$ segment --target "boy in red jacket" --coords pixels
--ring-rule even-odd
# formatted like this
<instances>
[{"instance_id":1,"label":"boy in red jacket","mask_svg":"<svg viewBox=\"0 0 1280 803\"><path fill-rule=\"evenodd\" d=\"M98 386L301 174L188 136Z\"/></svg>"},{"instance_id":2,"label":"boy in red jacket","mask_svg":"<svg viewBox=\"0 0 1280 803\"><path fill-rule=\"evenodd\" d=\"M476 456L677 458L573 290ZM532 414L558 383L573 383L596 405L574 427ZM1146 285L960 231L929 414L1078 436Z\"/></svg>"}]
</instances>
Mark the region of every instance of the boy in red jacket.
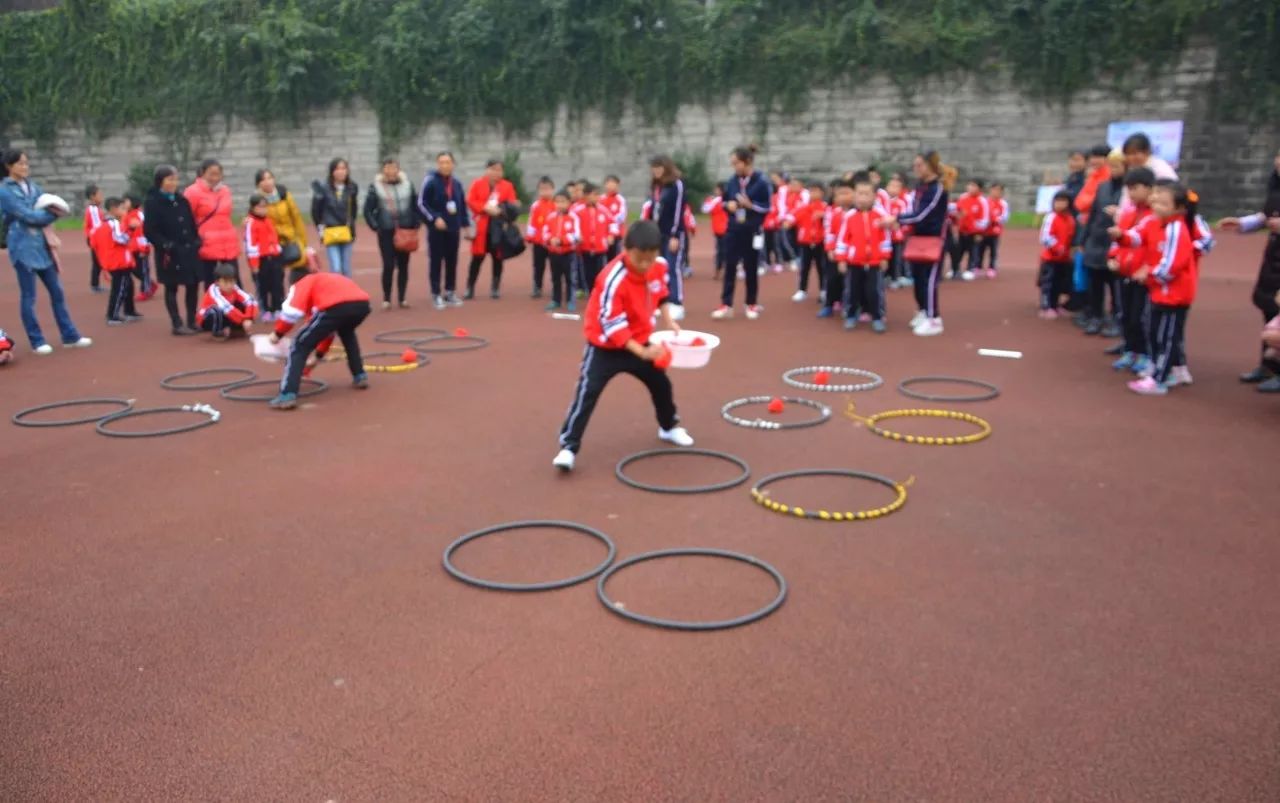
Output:
<instances>
[{"instance_id":1,"label":"boy in red jacket","mask_svg":"<svg viewBox=\"0 0 1280 803\"><path fill-rule=\"evenodd\" d=\"M578 250L581 261L584 287L594 287L596 278L604 266L608 245L608 240L613 222L608 212L599 205L599 188L589 182L583 185L583 204L578 213L579 236Z\"/></svg>"},{"instance_id":2,"label":"boy in red jacket","mask_svg":"<svg viewBox=\"0 0 1280 803\"><path fill-rule=\"evenodd\" d=\"M824 220L824 239L823 243L826 254L826 277L821 298L822 306L817 315L818 318L831 318L838 304L843 311L844 283L836 253L843 226L845 217L852 212L854 201L853 183L842 178L832 182L832 204L827 208Z\"/></svg>"},{"instance_id":3,"label":"boy in red jacket","mask_svg":"<svg viewBox=\"0 0 1280 803\"><path fill-rule=\"evenodd\" d=\"M197 312L197 328L211 332L214 338L222 340L229 339L235 326L247 334L258 311L256 300L236 284L236 272L234 264L224 263L214 268L214 280L207 289Z\"/></svg>"},{"instance_id":4,"label":"boy in red jacket","mask_svg":"<svg viewBox=\"0 0 1280 803\"><path fill-rule=\"evenodd\" d=\"M262 321L271 322L282 307L284 292L284 266L280 257L282 250L274 224L268 217L268 205L264 196L255 193L249 200L250 213L244 221L245 252L257 287L262 309Z\"/></svg>"},{"instance_id":5,"label":"boy in red jacket","mask_svg":"<svg viewBox=\"0 0 1280 803\"><path fill-rule=\"evenodd\" d=\"M907 233L903 227L896 227L891 230L892 250L887 284L891 288L899 288L909 286L913 283L908 274L903 256L904 246ZM883 206L893 220L910 210L910 203L905 190L905 177L899 173L895 173L889 178L885 191L890 199Z\"/></svg>"},{"instance_id":6,"label":"boy in red jacket","mask_svg":"<svg viewBox=\"0 0 1280 803\"><path fill-rule=\"evenodd\" d=\"M958 249L962 255L967 258L967 263L960 277L966 281L972 280L981 266L980 247L992 221L989 200L983 195L984 181L974 178L967 183L966 193L959 198L956 203L959 237Z\"/></svg>"},{"instance_id":7,"label":"boy in red jacket","mask_svg":"<svg viewBox=\"0 0 1280 803\"><path fill-rule=\"evenodd\" d=\"M279 395L269 403L272 408L284 410L296 408L301 379L308 360L313 351L322 359L336 335L341 339L355 388L368 388L367 375L364 370L356 328L371 314L369 295L350 279L338 273L313 273L304 277L291 287L270 338L274 345L295 325L305 319L310 318L294 340L287 359Z\"/></svg>"},{"instance_id":8,"label":"boy in red jacket","mask_svg":"<svg viewBox=\"0 0 1280 803\"><path fill-rule=\"evenodd\" d=\"M819 182L810 182L808 201L797 209L794 216L795 224L795 234L800 250L800 265L798 289L792 297L792 302L800 302L806 300L810 269L816 267L820 290L825 284L824 222L827 206L824 197L824 186Z\"/></svg>"},{"instance_id":9,"label":"boy in red jacket","mask_svg":"<svg viewBox=\"0 0 1280 803\"><path fill-rule=\"evenodd\" d=\"M873 330L877 333L885 333L884 310L883 271L892 253L891 234L880 222L887 219L887 213L877 205L875 187L869 175L860 172L853 177L854 209L845 216L836 246L836 257L846 270L846 283L844 299L845 316L844 329L850 331L856 328L858 321L858 308L870 316Z\"/></svg>"},{"instance_id":10,"label":"boy in red jacket","mask_svg":"<svg viewBox=\"0 0 1280 803\"><path fill-rule=\"evenodd\" d=\"M611 234L609 240L608 259L613 260L620 252L622 239L625 235L628 211L626 199L620 193L621 179L615 175L610 175L605 178L604 185L604 193L599 203L611 215Z\"/></svg>"},{"instance_id":11,"label":"boy in red jacket","mask_svg":"<svg viewBox=\"0 0 1280 803\"><path fill-rule=\"evenodd\" d=\"M988 190L988 201L990 209L990 224L986 234L981 241L977 269L981 269L985 261L986 266L985 271L986 278L993 279L997 277L999 245L1004 226L1009 218L1010 208L1008 203L1004 198L1004 184L993 183Z\"/></svg>"},{"instance_id":12,"label":"boy in red jacket","mask_svg":"<svg viewBox=\"0 0 1280 803\"><path fill-rule=\"evenodd\" d=\"M1070 286L1072 266L1071 250L1076 224L1071 211L1071 194L1060 190L1053 198L1053 212L1045 216L1040 229L1041 261L1039 280L1040 292L1040 308L1039 317L1043 319L1057 319L1061 296Z\"/></svg>"},{"instance_id":13,"label":"boy in red jacket","mask_svg":"<svg viewBox=\"0 0 1280 803\"><path fill-rule=\"evenodd\" d=\"M606 266L596 281L584 315L584 333L588 344L570 409L559 435L560 450L552 462L554 466L566 472L572 470L588 423L600 395L611 380L620 373L631 374L645 384L652 399L660 428L659 439L680 446L691 446L694 441L684 428L680 428L670 378L653 362L666 354L663 346L650 343L656 306L660 308L664 326L678 333L679 327L671 318L667 296L668 266L659 256L662 235L653 221L641 221L631 228L624 242L624 252Z\"/></svg>"},{"instance_id":14,"label":"boy in red jacket","mask_svg":"<svg viewBox=\"0 0 1280 803\"><path fill-rule=\"evenodd\" d=\"M133 288L132 273L134 266L133 257L129 250L130 236L121 223L125 203L121 198L108 198L104 206L105 216L102 222L91 234L90 243L96 264L110 275L111 283L107 307L106 323L110 326L116 326L142 319L136 312Z\"/></svg>"},{"instance_id":15,"label":"boy in red jacket","mask_svg":"<svg viewBox=\"0 0 1280 803\"><path fill-rule=\"evenodd\" d=\"M83 226L86 245L90 245L91 266L91 292L100 293L104 291L100 283L100 276L102 268L92 248L92 236L103 223L101 204L103 200L103 193L97 184L87 184L84 193L86 203Z\"/></svg>"},{"instance_id":16,"label":"boy in red jacket","mask_svg":"<svg viewBox=\"0 0 1280 803\"><path fill-rule=\"evenodd\" d=\"M546 311L554 311L560 308L563 297L566 301L569 312L575 311L575 300L570 280L571 259L576 249L579 238L578 227L578 218L570 213L570 200L567 190L554 192L553 201L553 211L545 219L540 237L548 252L550 262L552 299L546 307Z\"/></svg>"},{"instance_id":17,"label":"boy in red jacket","mask_svg":"<svg viewBox=\"0 0 1280 803\"><path fill-rule=\"evenodd\" d=\"M552 199L555 192L554 182L547 176L541 176L537 186L537 198L530 207L525 235L525 239L532 247L533 285L531 297L536 299L541 297L543 282L548 260L548 251L541 235L547 218L554 210L555 206Z\"/></svg>"},{"instance_id":18,"label":"boy in red jacket","mask_svg":"<svg viewBox=\"0 0 1280 803\"><path fill-rule=\"evenodd\" d=\"M1121 316L1123 328L1123 353L1111 366L1116 370L1131 370L1139 374L1150 371L1150 346L1146 324L1149 300L1145 283L1132 278L1142 264L1142 249L1129 244L1132 238L1121 238L1124 232L1135 231L1144 232L1146 226L1159 226L1159 221L1152 216L1149 201L1155 181L1153 172L1144 167L1129 169L1124 178L1125 189L1131 204L1118 211L1116 225L1109 231L1115 240L1108 254L1108 268L1121 276Z\"/></svg>"},{"instance_id":19,"label":"boy in red jacket","mask_svg":"<svg viewBox=\"0 0 1280 803\"><path fill-rule=\"evenodd\" d=\"M130 236L129 250L133 257L135 266L134 275L138 282L138 292L135 301L148 301L157 290L151 276L149 261L151 247L143 232L145 219L141 206L141 200L136 195L128 194L125 197L126 209L123 219L123 227Z\"/></svg>"},{"instance_id":20,"label":"boy in red jacket","mask_svg":"<svg viewBox=\"0 0 1280 803\"><path fill-rule=\"evenodd\" d=\"M724 208L722 187L718 187L713 195L707 196L701 207L702 213L709 215L715 243L714 279L719 280L724 266L724 252L725 248L724 239L728 229L728 213Z\"/></svg>"}]
</instances>

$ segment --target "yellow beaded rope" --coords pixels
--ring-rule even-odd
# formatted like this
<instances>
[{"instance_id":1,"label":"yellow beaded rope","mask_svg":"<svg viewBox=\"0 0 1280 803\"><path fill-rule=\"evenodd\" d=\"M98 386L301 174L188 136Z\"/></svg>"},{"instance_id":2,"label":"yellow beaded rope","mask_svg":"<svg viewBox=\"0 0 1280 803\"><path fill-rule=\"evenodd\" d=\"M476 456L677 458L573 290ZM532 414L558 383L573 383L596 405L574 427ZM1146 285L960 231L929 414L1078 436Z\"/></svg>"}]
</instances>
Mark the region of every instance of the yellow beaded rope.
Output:
<instances>
[{"instance_id":1,"label":"yellow beaded rope","mask_svg":"<svg viewBox=\"0 0 1280 803\"><path fill-rule=\"evenodd\" d=\"M890 479L862 472L834 470L811 470L787 472L766 477L750 490L752 500L771 511L800 518L838 522L871 520L886 516L902 508L907 500L907 486L913 482L913 477L903 484ZM864 479L886 485L894 490L896 498L888 504L878 508L855 511L831 511L820 509L807 509L774 501L762 487L774 481L799 476L841 476Z\"/></svg>"},{"instance_id":2,"label":"yellow beaded rope","mask_svg":"<svg viewBox=\"0 0 1280 803\"><path fill-rule=\"evenodd\" d=\"M957 445L975 443L992 435L992 427L987 421L971 414L955 411L932 409L906 409L886 411L865 418L856 414L853 402L849 402L845 411L845 416L854 421L865 424L870 431L887 439L915 444L930 445ZM951 436L922 436L900 433L880 427L876 424L881 420L905 417L925 417L944 418L966 422L979 427L980 431L971 435Z\"/></svg>"}]
</instances>

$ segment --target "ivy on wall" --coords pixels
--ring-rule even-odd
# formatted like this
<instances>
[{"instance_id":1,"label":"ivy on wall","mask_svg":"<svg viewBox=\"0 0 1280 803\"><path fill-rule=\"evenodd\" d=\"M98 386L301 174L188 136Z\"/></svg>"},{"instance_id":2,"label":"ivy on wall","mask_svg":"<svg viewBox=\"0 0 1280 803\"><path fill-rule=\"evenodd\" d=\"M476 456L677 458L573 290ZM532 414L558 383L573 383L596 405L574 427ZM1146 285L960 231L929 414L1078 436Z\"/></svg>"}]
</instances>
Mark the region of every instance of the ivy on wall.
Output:
<instances>
[{"instance_id":1,"label":"ivy on wall","mask_svg":"<svg viewBox=\"0 0 1280 803\"><path fill-rule=\"evenodd\" d=\"M442 121L464 131L470 125L495 122L514 132L526 131L564 105L576 114L595 108L616 116L628 102L656 122L670 122L681 103L721 104L737 89L757 103L762 127L771 114L800 112L813 89L885 73L905 88L935 75L1006 69L1027 93L1059 101L1102 80L1122 91L1175 64L1192 35L1217 48L1220 86L1214 96L1218 113L1231 119L1268 120L1280 114L1280 4L1255 0L1003 0L776 0L386 0L68 0L55 10L0 15L0 129L13 125L47 143L63 123L80 123L96 134L127 124L150 123L171 150L219 114L231 113L266 126L288 124L313 107L362 96L375 108L387 148L425 124Z\"/></svg>"}]
</instances>

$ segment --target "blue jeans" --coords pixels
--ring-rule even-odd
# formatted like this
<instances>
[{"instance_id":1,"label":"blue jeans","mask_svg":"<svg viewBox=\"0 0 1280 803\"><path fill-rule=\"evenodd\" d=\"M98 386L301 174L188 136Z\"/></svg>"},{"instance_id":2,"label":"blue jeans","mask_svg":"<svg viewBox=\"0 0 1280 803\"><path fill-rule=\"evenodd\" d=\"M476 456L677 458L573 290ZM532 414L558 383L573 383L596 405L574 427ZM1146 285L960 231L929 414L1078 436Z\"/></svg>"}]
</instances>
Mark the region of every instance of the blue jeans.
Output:
<instances>
[{"instance_id":1,"label":"blue jeans","mask_svg":"<svg viewBox=\"0 0 1280 803\"><path fill-rule=\"evenodd\" d=\"M353 243L326 246L326 250L330 272L339 273L349 278L352 276L351 259Z\"/></svg>"},{"instance_id":2,"label":"blue jeans","mask_svg":"<svg viewBox=\"0 0 1280 803\"><path fill-rule=\"evenodd\" d=\"M37 286L37 276L43 282L49 295L55 318L63 343L68 344L77 342L81 337L68 312L63 291L57 269L52 267L40 270L34 270L16 262L13 266L17 275L20 292L20 309L22 323L33 349L45 344L45 340L35 313Z\"/></svg>"}]
</instances>

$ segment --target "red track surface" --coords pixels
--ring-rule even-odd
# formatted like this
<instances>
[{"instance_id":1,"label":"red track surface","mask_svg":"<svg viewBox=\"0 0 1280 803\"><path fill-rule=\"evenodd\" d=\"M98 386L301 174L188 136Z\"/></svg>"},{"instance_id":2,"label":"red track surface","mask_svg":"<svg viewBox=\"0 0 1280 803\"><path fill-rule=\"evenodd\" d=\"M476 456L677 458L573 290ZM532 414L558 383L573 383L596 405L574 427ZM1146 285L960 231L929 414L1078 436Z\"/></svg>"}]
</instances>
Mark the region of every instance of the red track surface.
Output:
<instances>
[{"instance_id":1,"label":"red track surface","mask_svg":"<svg viewBox=\"0 0 1280 803\"><path fill-rule=\"evenodd\" d=\"M878 522L852 525L796 521L751 505L745 487L710 496L658 497L623 487L611 474L619 457L655 446L653 417L639 385L622 379L605 394L574 476L559 477L549 465L582 350L578 324L549 320L528 297L525 260L510 269L506 298L439 313L427 309L421 256L414 257L413 311L373 314L363 336L403 326L464 325L494 345L402 375L377 374L367 394L347 389L341 364L323 368L336 387L293 414L158 387L171 371L238 364L273 376L246 345L172 339L157 300L141 325L107 331L81 255L66 270L74 314L95 347L36 358L22 339L11 273L0 287L0 320L23 341L20 361L0 371L6 415L31 404L87 396L134 396L142 407L205 400L224 410L222 422L193 434L135 442L101 437L87 427L58 430L0 429L0 722L0 800L26 800L1125 801L1280 800L1280 651L1275 468L1280 406L1234 381L1255 356L1259 320L1246 299L1261 242L1228 237L1208 263L1188 336L1196 385L1160 400L1132 396L1107 366L1100 341L1034 316L1031 233L1009 234L1006 274L997 281L943 287L946 336L922 341L908 334L909 291L890 295L891 333L881 337L813 320L814 304L791 304L792 276L766 278L764 320L708 321L716 296L700 241L687 322L725 337L708 370L673 374L683 418L701 446L730 451L749 460L755 476L798 467L846 466L914 480L906 509ZM793 586L785 607L757 625L715 634L672 633L633 625L602 610L590 584L548 594L504 596L453 582L439 566L442 548L461 533L501 521L540 517L574 519L609 531L623 555L690 544L741 550L776 564ZM965 408L992 421L995 436L977 445L939 449L883 441L842 417L815 429L766 434L720 421L719 406L740 395L798 393L780 383L783 369L818 363L848 364L884 374L886 387L855 397L861 413L921 405L893 389L904 376L946 372L998 382L1001 398ZM695 559L646 564L618 575L610 592L636 611L698 618L741 614L771 597L771 582L746 566ZM499 579L567 576L599 559L599 545L568 533L536 532L488 539L458 554L464 568ZM834 480L778 483L778 500L841 509L882 503L884 488ZM635 476L697 483L730 471L710 461L637 464ZM1022 349L1020 362L977 357L976 347ZM357 266L375 265L367 236L357 250Z\"/></svg>"}]
</instances>

